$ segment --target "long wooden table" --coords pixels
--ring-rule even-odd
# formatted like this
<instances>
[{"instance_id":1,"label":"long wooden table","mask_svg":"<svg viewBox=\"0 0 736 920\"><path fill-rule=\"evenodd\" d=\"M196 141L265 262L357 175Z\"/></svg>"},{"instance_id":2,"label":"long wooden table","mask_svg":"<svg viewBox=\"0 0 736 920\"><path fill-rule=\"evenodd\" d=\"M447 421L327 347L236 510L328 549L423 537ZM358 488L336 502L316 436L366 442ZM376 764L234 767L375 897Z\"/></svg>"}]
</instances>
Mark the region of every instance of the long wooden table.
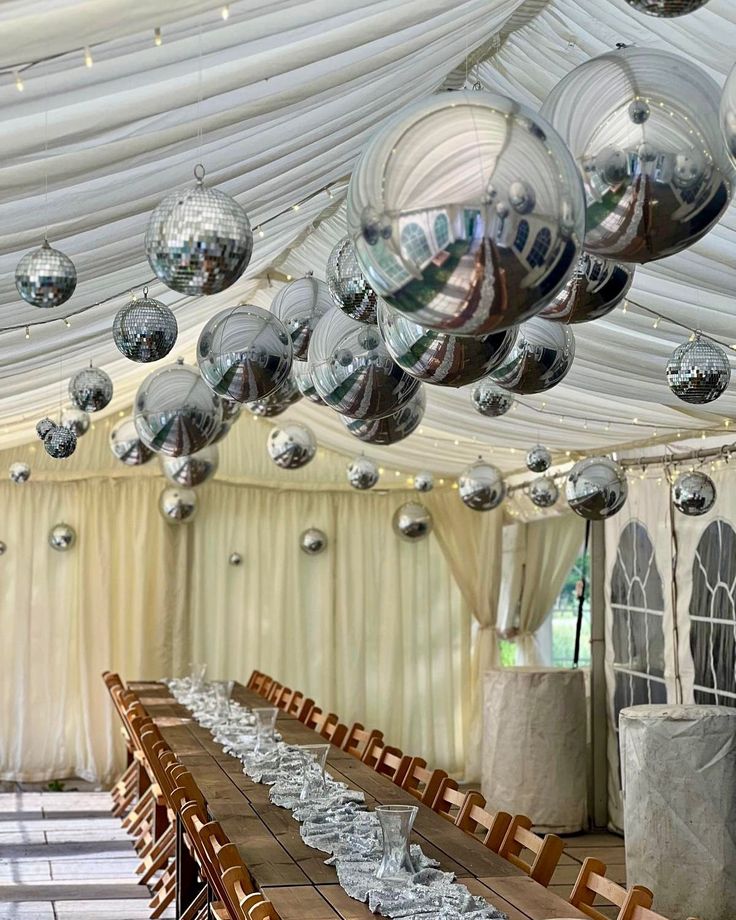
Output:
<instances>
[{"instance_id":1,"label":"long wooden table","mask_svg":"<svg viewBox=\"0 0 736 920\"><path fill-rule=\"evenodd\" d=\"M188 767L206 798L212 817L218 820L232 842L236 844L257 885L270 898L284 920L376 920L366 905L350 898L338 884L335 868L324 864L325 855L307 846L301 839L298 823L289 812L270 803L268 786L255 783L244 774L239 760L223 751L206 728L199 726L185 707L175 701L166 687L159 683L141 682L130 683L177 757ZM513 920L587 919L584 914L556 895L533 881L505 860L425 806L419 805L413 837L427 855L438 860L445 871L451 871L475 894L481 895ZM331 745L327 760L329 772L334 778L364 792L369 804L418 804L412 796L341 749ZM323 740L294 717L280 712L276 726L286 743L309 744ZM253 708L264 705L263 699L238 683L232 695L238 702Z\"/></svg>"}]
</instances>

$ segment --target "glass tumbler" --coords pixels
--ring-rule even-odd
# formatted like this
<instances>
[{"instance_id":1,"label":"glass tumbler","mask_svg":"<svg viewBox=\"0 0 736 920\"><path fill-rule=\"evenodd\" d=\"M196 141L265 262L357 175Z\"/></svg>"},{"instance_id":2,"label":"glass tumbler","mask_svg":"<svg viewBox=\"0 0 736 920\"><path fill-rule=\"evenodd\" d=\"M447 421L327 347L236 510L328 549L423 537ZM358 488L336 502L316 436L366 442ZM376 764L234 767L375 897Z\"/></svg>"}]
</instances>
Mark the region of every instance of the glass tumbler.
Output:
<instances>
[{"instance_id":1,"label":"glass tumbler","mask_svg":"<svg viewBox=\"0 0 736 920\"><path fill-rule=\"evenodd\" d=\"M225 681L218 681L214 682L215 696L217 714L224 717L228 717L230 710L230 700L235 683L232 679Z\"/></svg>"},{"instance_id":2,"label":"glass tumbler","mask_svg":"<svg viewBox=\"0 0 736 920\"><path fill-rule=\"evenodd\" d=\"M300 794L300 802L312 802L325 796L326 788L326 781L325 766L330 744L299 745L299 750L304 753L306 761L303 768L303 782Z\"/></svg>"},{"instance_id":3,"label":"glass tumbler","mask_svg":"<svg viewBox=\"0 0 736 920\"><path fill-rule=\"evenodd\" d=\"M411 805L379 805L374 809L381 826L383 841L383 854L381 863L376 873L377 877L385 881L397 881L407 882L407 875L414 875L416 871L410 856L409 840L414 821L418 812L418 807Z\"/></svg>"},{"instance_id":4,"label":"glass tumbler","mask_svg":"<svg viewBox=\"0 0 736 920\"><path fill-rule=\"evenodd\" d=\"M252 712L256 720L256 729L257 735L254 753L259 756L265 756L273 751L276 747L275 730L276 721L279 711L278 707L265 707L263 708L254 708Z\"/></svg>"},{"instance_id":5,"label":"glass tumbler","mask_svg":"<svg viewBox=\"0 0 736 920\"><path fill-rule=\"evenodd\" d=\"M202 689L204 682L207 669L207 663L190 663L190 674L191 688L193 692L198 692Z\"/></svg>"}]
</instances>

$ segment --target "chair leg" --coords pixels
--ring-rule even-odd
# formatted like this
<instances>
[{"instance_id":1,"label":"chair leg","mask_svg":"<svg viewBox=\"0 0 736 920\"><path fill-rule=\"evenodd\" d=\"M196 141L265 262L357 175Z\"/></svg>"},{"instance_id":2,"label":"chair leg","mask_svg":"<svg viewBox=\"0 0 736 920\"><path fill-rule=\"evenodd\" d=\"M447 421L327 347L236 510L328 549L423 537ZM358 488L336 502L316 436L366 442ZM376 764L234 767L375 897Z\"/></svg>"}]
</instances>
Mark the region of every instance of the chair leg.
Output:
<instances>
[{"instance_id":1,"label":"chair leg","mask_svg":"<svg viewBox=\"0 0 736 920\"><path fill-rule=\"evenodd\" d=\"M117 802L112 809L113 816L122 818L125 813L134 803L137 797L137 791L135 785L133 783L126 793Z\"/></svg>"},{"instance_id":2,"label":"chair leg","mask_svg":"<svg viewBox=\"0 0 736 920\"><path fill-rule=\"evenodd\" d=\"M200 920L200 918L206 918L208 910L207 892L207 886L205 885L189 905L182 913L179 920Z\"/></svg>"},{"instance_id":3,"label":"chair leg","mask_svg":"<svg viewBox=\"0 0 736 920\"><path fill-rule=\"evenodd\" d=\"M175 854L175 834L173 824L159 839L138 866L136 872L141 875L140 884L147 884L157 871L166 867L169 859Z\"/></svg>"},{"instance_id":4,"label":"chair leg","mask_svg":"<svg viewBox=\"0 0 736 920\"><path fill-rule=\"evenodd\" d=\"M122 822L124 828L134 835L144 820L150 820L151 813L155 803L154 794L150 786Z\"/></svg>"},{"instance_id":5,"label":"chair leg","mask_svg":"<svg viewBox=\"0 0 736 920\"><path fill-rule=\"evenodd\" d=\"M176 877L175 870L170 866L165 872L162 877L156 893L149 903L149 907L151 910L151 920L157 920L166 909L174 900L176 892Z\"/></svg>"}]
</instances>

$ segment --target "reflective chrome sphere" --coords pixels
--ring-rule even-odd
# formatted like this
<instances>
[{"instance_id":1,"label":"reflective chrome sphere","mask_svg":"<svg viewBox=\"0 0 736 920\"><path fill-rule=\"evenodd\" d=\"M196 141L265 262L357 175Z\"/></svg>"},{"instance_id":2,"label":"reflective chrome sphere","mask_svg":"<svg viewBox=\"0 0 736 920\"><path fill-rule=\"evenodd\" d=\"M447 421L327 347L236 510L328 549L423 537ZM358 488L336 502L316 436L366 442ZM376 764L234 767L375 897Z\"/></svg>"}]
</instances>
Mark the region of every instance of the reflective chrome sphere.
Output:
<instances>
[{"instance_id":1,"label":"reflective chrome sphere","mask_svg":"<svg viewBox=\"0 0 736 920\"><path fill-rule=\"evenodd\" d=\"M228 560L229 564L233 566L240 566L242 562L242 554L235 552L230 554Z\"/></svg>"},{"instance_id":2,"label":"reflective chrome sphere","mask_svg":"<svg viewBox=\"0 0 736 920\"><path fill-rule=\"evenodd\" d=\"M27 482L31 475L31 470L28 464L19 461L12 463L9 469L9 476L10 480L17 484L21 484Z\"/></svg>"},{"instance_id":3,"label":"reflective chrome sphere","mask_svg":"<svg viewBox=\"0 0 736 920\"><path fill-rule=\"evenodd\" d=\"M145 248L151 268L159 279L170 288L187 295L215 294L229 287L242 275L251 258L253 246L253 236L247 213L233 198L218 189L207 187L199 180L193 188L174 192L163 199L151 215L145 237Z\"/></svg>"},{"instance_id":4,"label":"reflective chrome sphere","mask_svg":"<svg viewBox=\"0 0 736 920\"><path fill-rule=\"evenodd\" d=\"M292 375L302 396L314 403L324 405L324 402L314 386L309 368L308 363L303 361L295 361L292 366Z\"/></svg>"},{"instance_id":5,"label":"reflective chrome sphere","mask_svg":"<svg viewBox=\"0 0 736 920\"><path fill-rule=\"evenodd\" d=\"M413 484L415 490L421 493L425 493L431 491L434 486L434 479L432 473L427 471L423 471L415 474Z\"/></svg>"},{"instance_id":6,"label":"reflective chrome sphere","mask_svg":"<svg viewBox=\"0 0 736 920\"><path fill-rule=\"evenodd\" d=\"M47 454L54 459L65 459L71 456L75 452L77 444L77 437L73 430L63 427L54 425L43 438L43 444Z\"/></svg>"},{"instance_id":7,"label":"reflective chrome sphere","mask_svg":"<svg viewBox=\"0 0 736 920\"><path fill-rule=\"evenodd\" d=\"M568 373L572 365L575 351L575 340L573 331L566 325L551 323L538 317L521 324L515 342L507 357L491 375L492 379L506 389L521 395L527 395L546 391L560 383Z\"/></svg>"},{"instance_id":8,"label":"reflective chrome sphere","mask_svg":"<svg viewBox=\"0 0 736 920\"><path fill-rule=\"evenodd\" d=\"M76 268L70 258L60 251L51 247L45 239L42 246L24 255L18 263L15 273L15 282L19 295L27 302L35 307L50 308L56 307L69 300L75 290L77 282Z\"/></svg>"},{"instance_id":9,"label":"reflective chrome sphere","mask_svg":"<svg viewBox=\"0 0 736 920\"><path fill-rule=\"evenodd\" d=\"M507 413L513 405L514 397L508 392L500 387L492 379L486 379L479 382L471 391L471 401L477 412L486 417L499 417Z\"/></svg>"},{"instance_id":10,"label":"reflective chrome sphere","mask_svg":"<svg viewBox=\"0 0 736 920\"><path fill-rule=\"evenodd\" d=\"M692 342L688 341L677 347L670 358L666 369L667 383L674 394L680 399L691 404L706 404L718 398L726 389L730 381L731 369L727 353L718 344L697 336Z\"/></svg>"},{"instance_id":11,"label":"reflective chrome sphere","mask_svg":"<svg viewBox=\"0 0 736 920\"><path fill-rule=\"evenodd\" d=\"M689 471L681 474L674 483L672 487L672 501L677 510L688 516L697 516L707 513L714 506L716 499L716 488L711 478L700 471Z\"/></svg>"},{"instance_id":12,"label":"reflective chrome sphere","mask_svg":"<svg viewBox=\"0 0 736 920\"><path fill-rule=\"evenodd\" d=\"M119 310L114 319L113 326L113 338L118 349L123 355L131 360L142 363L157 361L169 354L177 339L178 333L178 325L174 314L165 304L148 296L148 289L144 288L143 297L134 299Z\"/></svg>"},{"instance_id":13,"label":"reflective chrome sphere","mask_svg":"<svg viewBox=\"0 0 736 920\"><path fill-rule=\"evenodd\" d=\"M736 63L728 75L722 93L720 105L720 118L721 130L727 150L732 160L736 165Z\"/></svg>"},{"instance_id":14,"label":"reflective chrome sphere","mask_svg":"<svg viewBox=\"0 0 736 920\"><path fill-rule=\"evenodd\" d=\"M84 435L89 429L91 421L88 413L77 409L66 409L61 415L61 426L72 430L78 438Z\"/></svg>"},{"instance_id":15,"label":"reflective chrome sphere","mask_svg":"<svg viewBox=\"0 0 736 920\"><path fill-rule=\"evenodd\" d=\"M540 473L546 471L550 467L552 460L550 451L545 447L541 445L536 445L527 452L526 459L526 465L529 470L533 472Z\"/></svg>"},{"instance_id":16,"label":"reflective chrome sphere","mask_svg":"<svg viewBox=\"0 0 736 920\"><path fill-rule=\"evenodd\" d=\"M709 0L626 0L627 3L637 11L661 18L669 18L678 17L698 10L706 4Z\"/></svg>"},{"instance_id":17,"label":"reflective chrome sphere","mask_svg":"<svg viewBox=\"0 0 736 920\"><path fill-rule=\"evenodd\" d=\"M5 542L4 541L0 541L0 556L4 555L7 550L7 546Z\"/></svg>"},{"instance_id":18,"label":"reflective chrome sphere","mask_svg":"<svg viewBox=\"0 0 736 920\"><path fill-rule=\"evenodd\" d=\"M389 353L396 363L413 377L429 384L458 387L467 385L483 378L508 355L516 336L516 326L483 336L459 336L426 328L419 325L381 302L378 308L378 326Z\"/></svg>"},{"instance_id":19,"label":"reflective chrome sphere","mask_svg":"<svg viewBox=\"0 0 736 920\"><path fill-rule=\"evenodd\" d=\"M372 460L362 455L353 459L347 467L347 476L348 482L355 490L368 490L374 487L378 483L380 476L378 467Z\"/></svg>"},{"instance_id":20,"label":"reflective chrome sphere","mask_svg":"<svg viewBox=\"0 0 736 920\"><path fill-rule=\"evenodd\" d=\"M159 509L162 516L169 523L187 523L193 520L198 510L198 501L196 492L191 488L167 487L161 493L159 499Z\"/></svg>"},{"instance_id":21,"label":"reflective chrome sphere","mask_svg":"<svg viewBox=\"0 0 736 920\"><path fill-rule=\"evenodd\" d=\"M326 534L322 530L315 528L309 528L300 535L300 549L307 555L313 556L319 554L325 550L328 542Z\"/></svg>"},{"instance_id":22,"label":"reflective chrome sphere","mask_svg":"<svg viewBox=\"0 0 736 920\"><path fill-rule=\"evenodd\" d=\"M482 460L479 460L467 468L460 476L458 480L458 488L460 497L466 506L476 511L486 511L496 509L503 501L506 494L506 486L501 474L498 469Z\"/></svg>"},{"instance_id":23,"label":"reflective chrome sphere","mask_svg":"<svg viewBox=\"0 0 736 920\"><path fill-rule=\"evenodd\" d=\"M154 452L145 445L138 434L133 416L127 416L119 421L110 432L109 445L114 456L124 464L130 466L139 466L145 464L154 456Z\"/></svg>"},{"instance_id":24,"label":"reflective chrome sphere","mask_svg":"<svg viewBox=\"0 0 736 920\"><path fill-rule=\"evenodd\" d=\"M267 446L269 455L276 465L283 469L297 469L306 465L314 458L317 448L316 440L312 432L306 426L293 423L272 429L268 437Z\"/></svg>"},{"instance_id":25,"label":"reflective chrome sphere","mask_svg":"<svg viewBox=\"0 0 736 920\"><path fill-rule=\"evenodd\" d=\"M352 174L348 194L348 228L367 282L395 309L420 325L455 334L482 335L514 325L536 314L564 284L576 264L584 232L584 196L573 159L554 129L536 113L504 96L484 92L462 91L437 93L407 107L386 122L367 145Z\"/></svg>"},{"instance_id":26,"label":"reflective chrome sphere","mask_svg":"<svg viewBox=\"0 0 736 920\"><path fill-rule=\"evenodd\" d=\"M420 388L410 402L393 414L375 419L355 419L345 416L341 417L349 433L364 442L379 445L387 445L396 443L404 439L414 432L421 422L424 415L426 400L424 389Z\"/></svg>"},{"instance_id":27,"label":"reflective chrome sphere","mask_svg":"<svg viewBox=\"0 0 736 920\"><path fill-rule=\"evenodd\" d=\"M308 366L315 388L324 401L335 410L352 418L369 419L379 418L396 412L410 401L419 387L419 382L407 374L393 361L376 326L359 323L337 309L332 309L316 326L310 347Z\"/></svg>"},{"instance_id":28,"label":"reflective chrome sphere","mask_svg":"<svg viewBox=\"0 0 736 920\"><path fill-rule=\"evenodd\" d=\"M222 421L219 428L209 443L215 444L223 440L239 417L243 407L240 403L221 397L220 400L222 407Z\"/></svg>"},{"instance_id":29,"label":"reflective chrome sphere","mask_svg":"<svg viewBox=\"0 0 736 920\"><path fill-rule=\"evenodd\" d=\"M246 403L246 408L254 415L264 417L273 417L281 414L302 398L302 394L293 375L289 375L278 387L262 399Z\"/></svg>"},{"instance_id":30,"label":"reflective chrome sphere","mask_svg":"<svg viewBox=\"0 0 736 920\"><path fill-rule=\"evenodd\" d=\"M113 395L113 382L107 373L101 369L91 365L75 373L69 381L69 395L72 402L78 409L87 412L94 412L99 411L108 405Z\"/></svg>"},{"instance_id":31,"label":"reflective chrome sphere","mask_svg":"<svg viewBox=\"0 0 736 920\"><path fill-rule=\"evenodd\" d=\"M378 296L368 283L360 267L352 241L349 236L340 240L333 249L327 262L326 273L327 284L334 303L344 312L354 320L366 323L376 323L378 300Z\"/></svg>"},{"instance_id":32,"label":"reflective chrome sphere","mask_svg":"<svg viewBox=\"0 0 736 920\"><path fill-rule=\"evenodd\" d=\"M251 402L265 397L285 381L292 365L292 344L288 333L282 322L269 311L250 305L240 305L219 312L206 323L201 332L197 346L197 360L202 376L216 393L239 402Z\"/></svg>"},{"instance_id":33,"label":"reflective chrome sphere","mask_svg":"<svg viewBox=\"0 0 736 920\"><path fill-rule=\"evenodd\" d=\"M568 144L584 180L587 199L585 250L595 255L627 262L643 263L681 252L705 234L727 211L735 176L720 135L717 106L719 91L714 81L694 64L671 53L648 47L631 46L601 55L578 66L558 83L542 105L542 114L551 121Z\"/></svg>"},{"instance_id":34,"label":"reflective chrome sphere","mask_svg":"<svg viewBox=\"0 0 736 920\"><path fill-rule=\"evenodd\" d=\"M584 252L579 259L577 266L570 279L551 302L542 309L538 317L554 321L569 323L581 323L601 318L613 310L624 297L631 286L635 269L629 265L615 262Z\"/></svg>"},{"instance_id":35,"label":"reflective chrome sphere","mask_svg":"<svg viewBox=\"0 0 736 920\"><path fill-rule=\"evenodd\" d=\"M220 400L210 389L195 369L180 362L154 371L144 380L137 392L134 407L135 426L142 441L149 449L174 457L191 455L207 445L219 430L222 422L222 409Z\"/></svg>"},{"instance_id":36,"label":"reflective chrome sphere","mask_svg":"<svg viewBox=\"0 0 736 920\"><path fill-rule=\"evenodd\" d=\"M318 320L334 305L327 284L314 278L311 272L305 277L291 282L281 289L271 304L271 311L285 326L291 339L293 348L293 358L306 362L308 347L312 332Z\"/></svg>"},{"instance_id":37,"label":"reflective chrome sphere","mask_svg":"<svg viewBox=\"0 0 736 920\"><path fill-rule=\"evenodd\" d=\"M542 476L532 482L529 487L528 493L530 499L535 506L542 508L547 508L551 507L557 502L559 495L559 490L554 480L550 477Z\"/></svg>"},{"instance_id":38,"label":"reflective chrome sphere","mask_svg":"<svg viewBox=\"0 0 736 920\"><path fill-rule=\"evenodd\" d=\"M415 501L409 501L398 508L394 514L392 522L394 532L402 539L408 542L415 542L428 536L433 528L433 520L431 514L424 505Z\"/></svg>"},{"instance_id":39,"label":"reflective chrome sphere","mask_svg":"<svg viewBox=\"0 0 736 920\"><path fill-rule=\"evenodd\" d=\"M566 498L571 509L583 518L590 520L603 520L616 514L624 506L628 492L628 483L623 469L614 461L607 457L596 457L579 460L569 472L566 487Z\"/></svg>"},{"instance_id":40,"label":"reflective chrome sphere","mask_svg":"<svg viewBox=\"0 0 736 920\"><path fill-rule=\"evenodd\" d=\"M45 417L38 422L35 427L38 435L42 441L56 426L55 422L52 419Z\"/></svg>"},{"instance_id":41,"label":"reflective chrome sphere","mask_svg":"<svg viewBox=\"0 0 736 920\"><path fill-rule=\"evenodd\" d=\"M70 525L63 523L59 523L51 528L48 535L48 542L50 547L55 550L60 552L64 552L72 548L76 541L76 532Z\"/></svg>"},{"instance_id":42,"label":"reflective chrome sphere","mask_svg":"<svg viewBox=\"0 0 736 920\"><path fill-rule=\"evenodd\" d=\"M162 470L166 478L174 485L190 488L200 485L215 475L219 464L219 451L216 445L208 445L190 456L169 457L161 455L160 460Z\"/></svg>"}]
</instances>

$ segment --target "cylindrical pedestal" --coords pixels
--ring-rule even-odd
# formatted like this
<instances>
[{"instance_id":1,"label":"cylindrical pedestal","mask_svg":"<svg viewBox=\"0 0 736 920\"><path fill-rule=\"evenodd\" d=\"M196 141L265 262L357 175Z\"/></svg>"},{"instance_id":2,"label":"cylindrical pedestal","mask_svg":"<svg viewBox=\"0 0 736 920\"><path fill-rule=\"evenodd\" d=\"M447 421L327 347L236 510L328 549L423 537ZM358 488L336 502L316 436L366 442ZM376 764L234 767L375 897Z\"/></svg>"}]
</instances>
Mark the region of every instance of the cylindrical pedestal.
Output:
<instances>
[{"instance_id":1,"label":"cylindrical pedestal","mask_svg":"<svg viewBox=\"0 0 736 920\"><path fill-rule=\"evenodd\" d=\"M627 883L644 885L654 892L656 910L673 920L696 916L714 920L732 920L736 913L736 708L710 705L643 705L623 709L620 714L620 736L623 788Z\"/></svg>"},{"instance_id":2,"label":"cylindrical pedestal","mask_svg":"<svg viewBox=\"0 0 736 920\"><path fill-rule=\"evenodd\" d=\"M482 790L492 811L501 810L530 817L535 826L548 832L573 833L585 828L587 807L586 780L586 711L584 677L580 670L525 668L495 669L484 674L484 719L482 778Z\"/></svg>"}]
</instances>

